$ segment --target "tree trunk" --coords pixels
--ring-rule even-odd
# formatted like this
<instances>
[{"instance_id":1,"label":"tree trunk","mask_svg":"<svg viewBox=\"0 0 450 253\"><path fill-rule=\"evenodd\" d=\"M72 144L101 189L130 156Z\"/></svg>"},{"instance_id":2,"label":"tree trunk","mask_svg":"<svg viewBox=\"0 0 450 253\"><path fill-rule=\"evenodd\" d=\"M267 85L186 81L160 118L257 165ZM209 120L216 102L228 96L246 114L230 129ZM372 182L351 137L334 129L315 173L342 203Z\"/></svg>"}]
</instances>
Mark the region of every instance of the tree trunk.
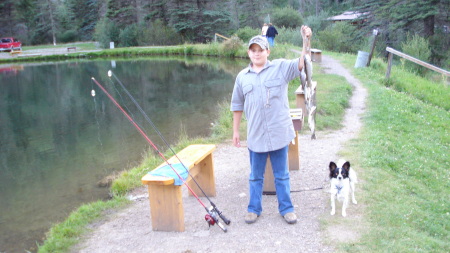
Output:
<instances>
[{"instance_id":1,"label":"tree trunk","mask_svg":"<svg viewBox=\"0 0 450 253\"><path fill-rule=\"evenodd\" d=\"M47 0L49 11L50 16L51 28L53 40L53 45L56 46L56 28L55 21L53 15L52 5L50 1L51 0Z\"/></svg>"},{"instance_id":2,"label":"tree trunk","mask_svg":"<svg viewBox=\"0 0 450 253\"><path fill-rule=\"evenodd\" d=\"M303 4L304 0L299 0L299 10L298 8L299 13L303 16L304 10L304 5Z\"/></svg>"},{"instance_id":3,"label":"tree trunk","mask_svg":"<svg viewBox=\"0 0 450 253\"><path fill-rule=\"evenodd\" d=\"M316 15L319 15L320 7L320 0L316 0L315 11Z\"/></svg>"},{"instance_id":4,"label":"tree trunk","mask_svg":"<svg viewBox=\"0 0 450 253\"><path fill-rule=\"evenodd\" d=\"M425 18L424 19L424 34L425 38L427 38L434 35L434 31L435 17L434 15L430 16L429 16Z\"/></svg>"},{"instance_id":5,"label":"tree trunk","mask_svg":"<svg viewBox=\"0 0 450 253\"><path fill-rule=\"evenodd\" d=\"M138 24L143 22L144 20L145 13L144 12L143 4L142 0L135 0L136 15L137 21Z\"/></svg>"}]
</instances>

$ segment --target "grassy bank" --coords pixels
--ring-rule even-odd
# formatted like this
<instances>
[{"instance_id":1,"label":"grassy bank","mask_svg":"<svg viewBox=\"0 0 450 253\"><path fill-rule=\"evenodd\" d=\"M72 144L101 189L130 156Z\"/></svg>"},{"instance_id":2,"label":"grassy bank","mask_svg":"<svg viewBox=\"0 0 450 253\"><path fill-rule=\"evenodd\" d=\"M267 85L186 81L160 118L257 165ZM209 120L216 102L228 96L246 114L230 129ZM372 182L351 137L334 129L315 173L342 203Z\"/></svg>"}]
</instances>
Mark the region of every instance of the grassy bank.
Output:
<instances>
[{"instance_id":1,"label":"grassy bank","mask_svg":"<svg viewBox=\"0 0 450 253\"><path fill-rule=\"evenodd\" d=\"M25 62L48 61L52 61L76 59L87 59L106 58L111 57L118 58L122 57L126 58L133 57L158 56L198 56L248 59L246 43L230 48L223 43L197 44L187 44L176 46L171 46L161 47L157 46L151 47L137 47L106 49L97 49L94 42L91 43L63 44L56 46L49 45L39 46L30 46L22 48L24 56L29 52L35 54L40 52L63 50L64 53L58 53L46 55L38 55L27 57L16 57L5 59L0 59L0 63ZM293 49L300 50L292 45L285 45L281 44L271 49L270 59L285 58L294 58L299 56L290 50ZM66 53L65 48L77 46L77 53Z\"/></svg>"},{"instance_id":2,"label":"grassy bank","mask_svg":"<svg viewBox=\"0 0 450 253\"><path fill-rule=\"evenodd\" d=\"M100 201L83 206L73 212L66 221L55 225L47 235L46 241L39 248L39 252L67 252L72 245L76 244L80 237L89 230L87 224L91 223L101 218L105 210L119 208L129 203L124 196L130 191L136 187L141 186L141 177L153 168L162 163L162 159L150 153L141 163L140 165L128 171L122 173L120 177L114 181L111 187L113 198L106 202ZM351 95L351 87L344 79L334 75L326 75L321 72L320 67L315 66L314 78L318 81L317 100L319 105L319 109L317 119L317 129L335 129L339 128L345 108L348 106L347 102ZM177 152L190 144L201 143L219 143L232 136L232 114L229 110L229 101L223 101L217 105L217 117L212 131L212 135L208 137L195 139L189 139L182 133L177 145L172 148ZM283 57L284 58L293 58L297 56L289 50L294 47L287 45L278 45L272 50L271 59ZM292 106L295 105L295 97L294 92L300 84L297 78L290 83L289 92L289 97ZM210 52L216 50L217 45L211 44L212 49L207 49L207 45L200 45L192 52ZM246 136L245 131L245 119L242 125L242 137ZM165 152L167 157L171 156L171 152ZM173 48L165 48L172 53ZM328 99L331 93L334 99ZM136 50L130 48L130 52ZM124 53L126 49L121 49ZM195 48L197 45L191 45ZM161 48L157 50L165 50ZM92 215L88 214L92 211Z\"/></svg>"},{"instance_id":3,"label":"grassy bank","mask_svg":"<svg viewBox=\"0 0 450 253\"><path fill-rule=\"evenodd\" d=\"M361 239L356 243L341 245L340 249L345 252L450 252L449 236L450 218L450 208L448 198L450 194L450 158L450 138L449 87L443 82L433 82L414 75L397 66L393 68L391 81L384 80L386 65L382 60L374 59L370 68L353 69L355 55L336 55L332 56L340 59L367 88L369 92L363 130L359 138L347 146L346 154L353 162L352 167L357 168L363 181L358 188L363 190L360 203L365 206L368 227L364 227Z\"/></svg>"},{"instance_id":4,"label":"grassy bank","mask_svg":"<svg viewBox=\"0 0 450 253\"><path fill-rule=\"evenodd\" d=\"M132 47L128 48L100 49L96 48L94 43L67 44L55 46L50 45L42 46L24 47L22 56L31 55L28 57L16 57L5 59L0 59L0 63L23 62L50 61L54 61L76 59L89 59L113 57L136 57L169 55L186 56L193 55L204 56L225 57L232 58L237 57L242 58L246 58L246 48L243 46L232 49L226 48L223 43L200 44L187 44L176 46L172 46L160 47L156 46L152 47ZM77 52L66 52L65 48L77 46ZM49 50L63 52L65 53L46 54L44 53ZM40 53L43 55L36 55Z\"/></svg>"}]
</instances>

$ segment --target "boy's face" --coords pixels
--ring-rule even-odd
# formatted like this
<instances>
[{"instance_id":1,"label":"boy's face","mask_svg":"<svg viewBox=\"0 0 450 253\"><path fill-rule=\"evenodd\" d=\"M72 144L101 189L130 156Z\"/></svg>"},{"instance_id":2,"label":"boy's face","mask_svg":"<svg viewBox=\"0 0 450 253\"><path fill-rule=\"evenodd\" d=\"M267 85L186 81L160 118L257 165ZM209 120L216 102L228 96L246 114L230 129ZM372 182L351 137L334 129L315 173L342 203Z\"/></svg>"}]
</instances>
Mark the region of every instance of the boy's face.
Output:
<instances>
[{"instance_id":1,"label":"boy's face","mask_svg":"<svg viewBox=\"0 0 450 253\"><path fill-rule=\"evenodd\" d=\"M257 44L256 43L251 45L248 51L248 55L253 65L257 67L262 67L266 64L269 54L270 56L270 51L268 48L267 50L263 49Z\"/></svg>"}]
</instances>

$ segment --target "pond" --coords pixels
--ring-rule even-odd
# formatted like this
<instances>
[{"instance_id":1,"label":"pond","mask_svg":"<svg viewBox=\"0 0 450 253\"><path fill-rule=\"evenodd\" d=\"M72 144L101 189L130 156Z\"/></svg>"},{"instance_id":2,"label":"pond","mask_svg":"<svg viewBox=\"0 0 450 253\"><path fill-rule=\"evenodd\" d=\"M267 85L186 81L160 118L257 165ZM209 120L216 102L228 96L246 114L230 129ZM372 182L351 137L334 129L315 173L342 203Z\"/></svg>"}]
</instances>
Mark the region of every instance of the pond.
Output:
<instances>
[{"instance_id":1,"label":"pond","mask_svg":"<svg viewBox=\"0 0 450 253\"><path fill-rule=\"evenodd\" d=\"M14 252L37 251L36 243L42 243L45 234L52 225L63 220L81 204L109 198L109 187L99 187L99 181L116 172L138 165L150 147L142 136L91 79L92 76L103 85L137 122L145 122L139 112L121 89L116 78L108 78L107 73L110 69L126 87L165 138L172 145L177 143L180 133L185 132L188 137L209 136L212 124L217 118L217 103L229 101L236 74L246 65L247 61L234 61L221 59L160 57L156 58L146 58L38 63L19 65L0 65L0 251ZM163 143L152 128L142 124L150 138L165 151ZM93 89L96 96L91 95Z\"/></svg>"}]
</instances>

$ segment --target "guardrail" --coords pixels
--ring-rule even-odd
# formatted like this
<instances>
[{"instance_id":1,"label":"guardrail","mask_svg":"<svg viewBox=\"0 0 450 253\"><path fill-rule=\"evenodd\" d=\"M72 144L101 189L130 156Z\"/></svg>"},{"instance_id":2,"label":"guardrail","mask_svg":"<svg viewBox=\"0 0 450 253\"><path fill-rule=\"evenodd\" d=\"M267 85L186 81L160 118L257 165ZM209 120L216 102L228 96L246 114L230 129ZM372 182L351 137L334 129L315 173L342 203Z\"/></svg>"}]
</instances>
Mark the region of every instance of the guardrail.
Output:
<instances>
[{"instance_id":1,"label":"guardrail","mask_svg":"<svg viewBox=\"0 0 450 253\"><path fill-rule=\"evenodd\" d=\"M432 70L440 73L448 77L450 76L450 72L448 71L435 66L408 55L387 46L386 50L389 54L388 55L388 64L386 74L386 79L389 79L392 65L392 59L394 54L401 57L420 65Z\"/></svg>"}]
</instances>

